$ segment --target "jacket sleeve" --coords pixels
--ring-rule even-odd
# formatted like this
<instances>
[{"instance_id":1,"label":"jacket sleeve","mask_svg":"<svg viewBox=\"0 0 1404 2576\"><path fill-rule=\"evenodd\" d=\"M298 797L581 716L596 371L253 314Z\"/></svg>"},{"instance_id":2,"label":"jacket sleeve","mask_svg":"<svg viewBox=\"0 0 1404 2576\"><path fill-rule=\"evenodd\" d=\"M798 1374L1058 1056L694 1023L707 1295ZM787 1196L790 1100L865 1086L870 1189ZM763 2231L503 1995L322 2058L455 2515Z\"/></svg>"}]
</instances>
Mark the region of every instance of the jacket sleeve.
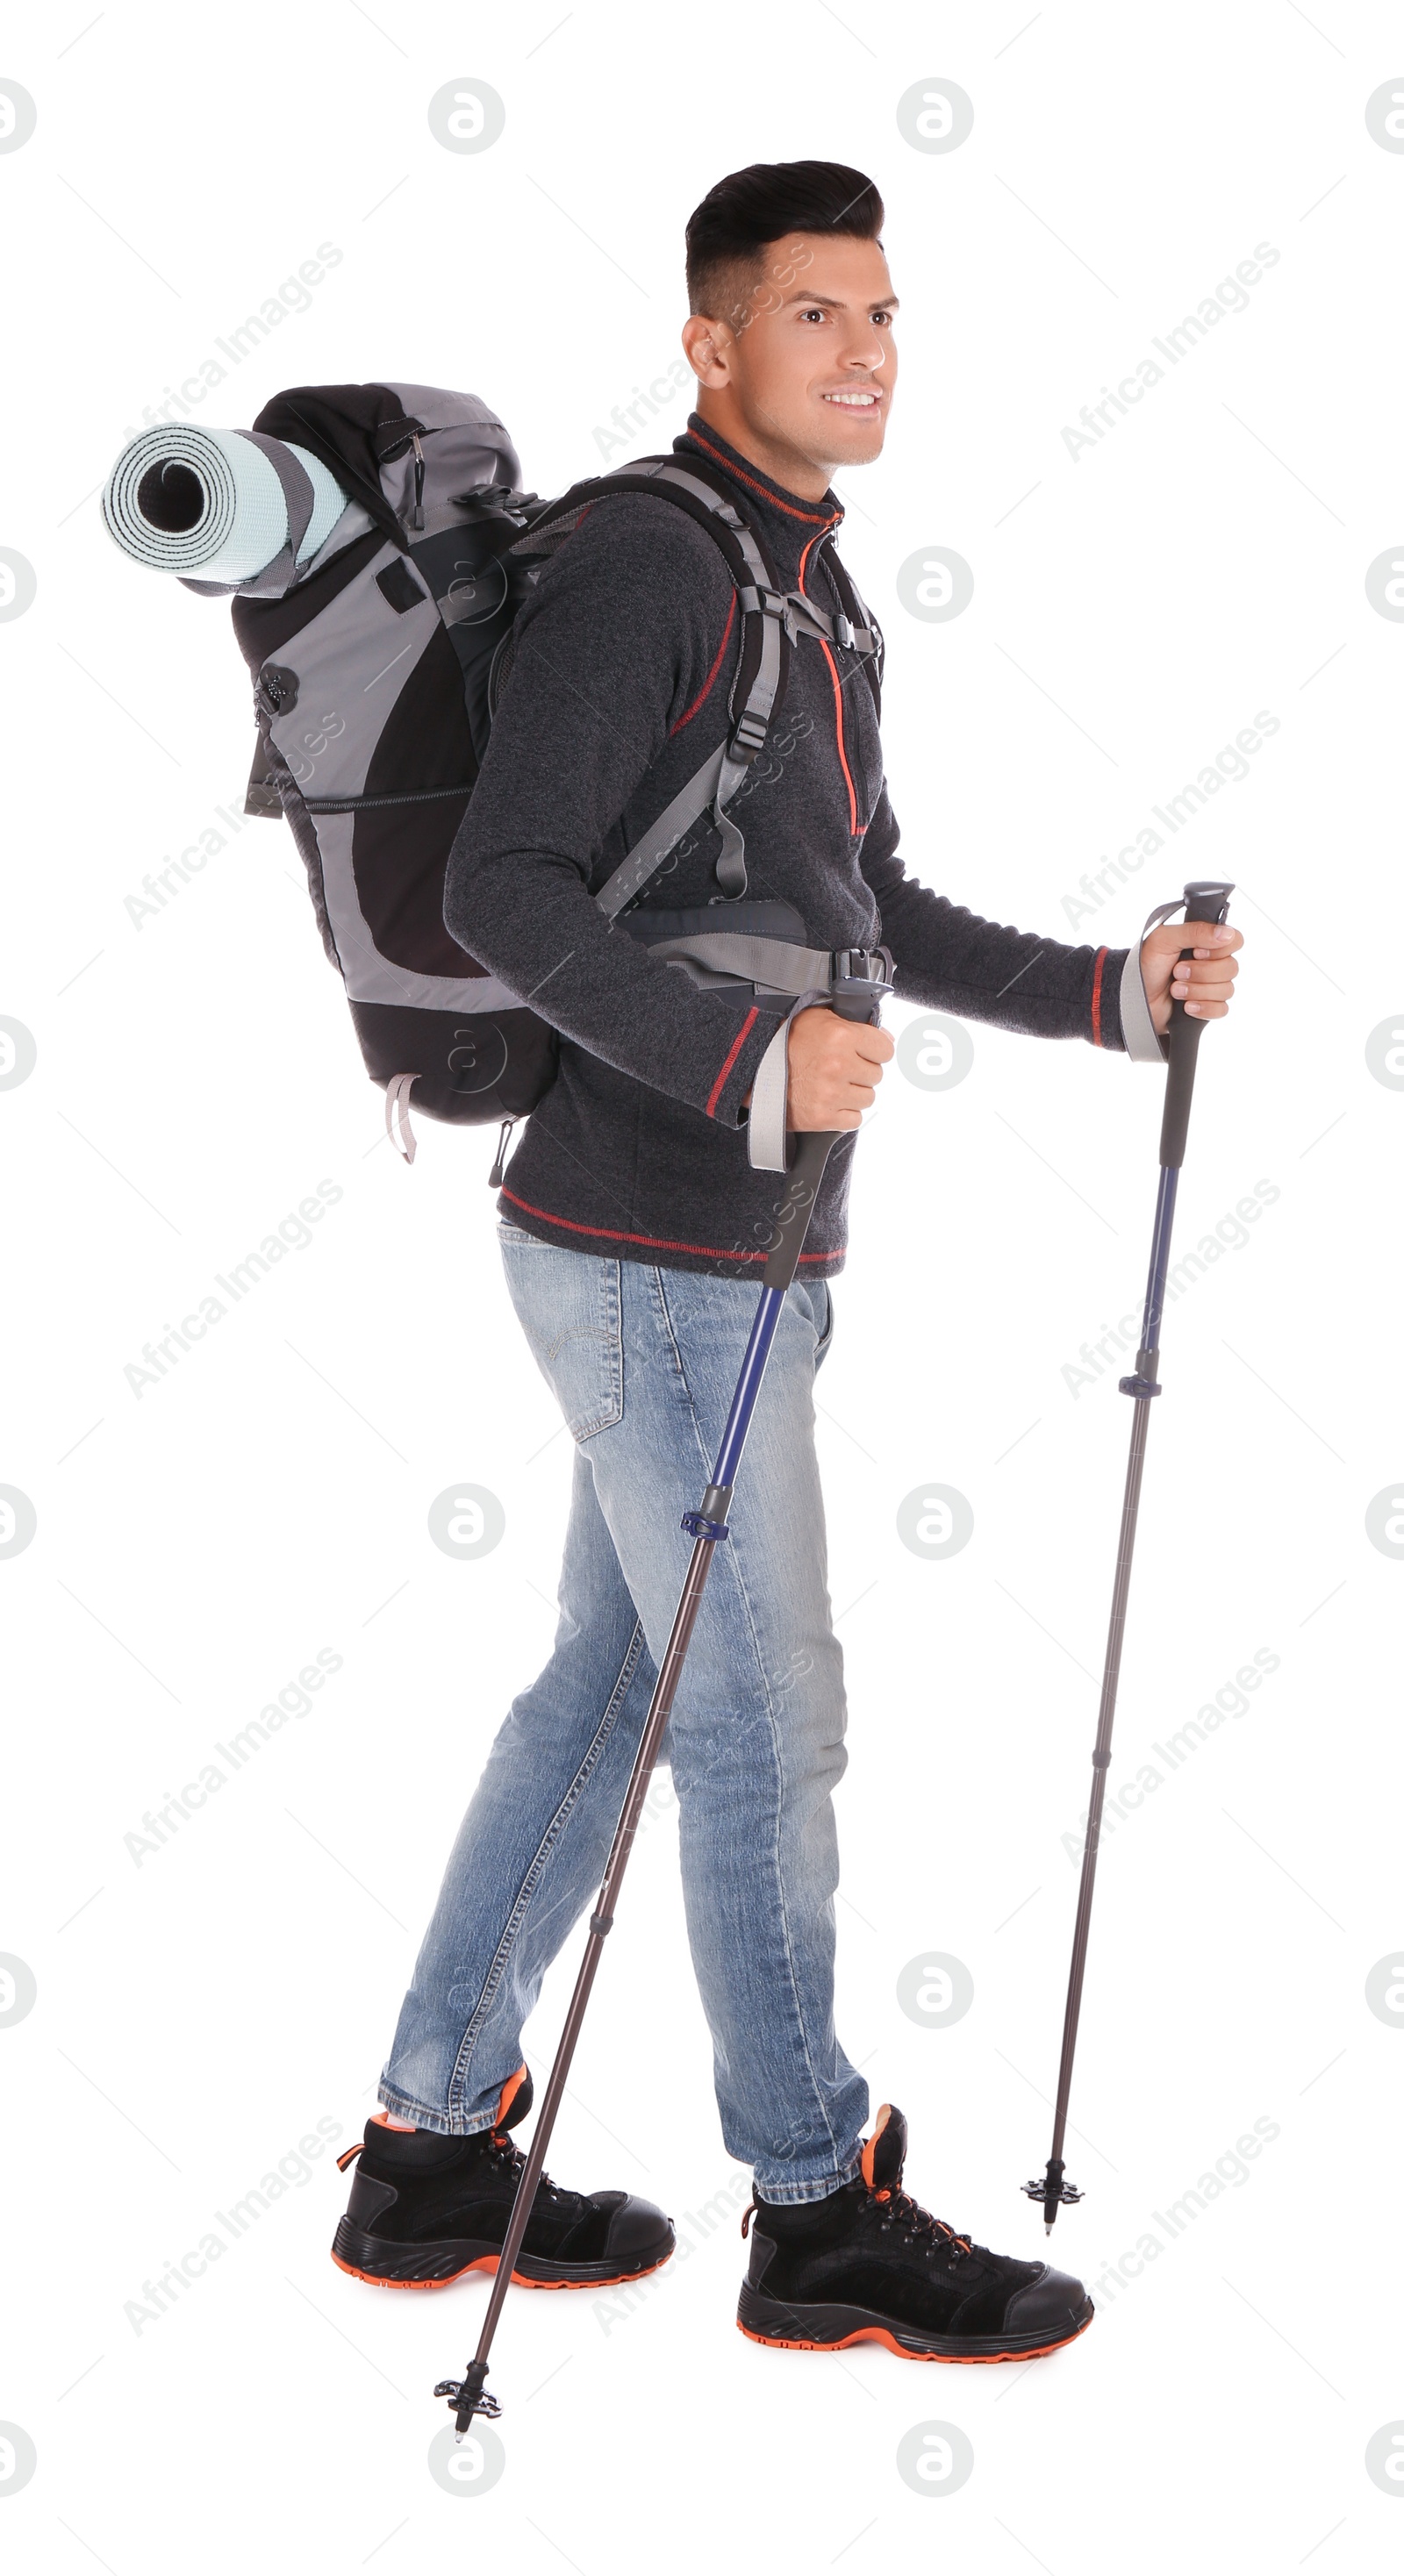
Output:
<instances>
[{"instance_id":1,"label":"jacket sleeve","mask_svg":"<svg viewBox=\"0 0 1404 2576\"><path fill-rule=\"evenodd\" d=\"M726 989L700 990L605 918L588 889L604 877L603 844L698 698L726 686L723 649L734 601L730 579L711 541L668 502L622 495L594 506L545 567L519 619L512 670L472 800L449 857L445 922L458 943L562 1033L595 1056L733 1128L776 1022Z\"/></svg>"},{"instance_id":2,"label":"jacket sleeve","mask_svg":"<svg viewBox=\"0 0 1404 2576\"><path fill-rule=\"evenodd\" d=\"M1057 1038L1081 1037L1098 1047L1125 1052L1119 996L1128 951L1069 945L988 921L910 877L897 853L898 831L885 784L863 845L862 868L881 912L881 939L893 954L896 996L1021 1033Z\"/></svg>"}]
</instances>

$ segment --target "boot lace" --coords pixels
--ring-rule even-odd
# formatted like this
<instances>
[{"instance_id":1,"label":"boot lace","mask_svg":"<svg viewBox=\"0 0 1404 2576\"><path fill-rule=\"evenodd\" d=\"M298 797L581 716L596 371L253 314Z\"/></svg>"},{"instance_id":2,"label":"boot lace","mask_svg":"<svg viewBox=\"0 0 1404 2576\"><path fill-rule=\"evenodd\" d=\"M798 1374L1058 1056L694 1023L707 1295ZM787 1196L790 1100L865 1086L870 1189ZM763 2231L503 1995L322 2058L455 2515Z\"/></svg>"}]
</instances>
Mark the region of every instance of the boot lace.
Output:
<instances>
[{"instance_id":1,"label":"boot lace","mask_svg":"<svg viewBox=\"0 0 1404 2576\"><path fill-rule=\"evenodd\" d=\"M929 2211L899 2187L870 2190L870 2199L883 2207L883 2226L895 2225L916 2239L930 2238L930 2251L936 2251L938 2246L950 2248L950 2259L957 2264L972 2255L972 2242Z\"/></svg>"},{"instance_id":2,"label":"boot lace","mask_svg":"<svg viewBox=\"0 0 1404 2576\"><path fill-rule=\"evenodd\" d=\"M518 2180L526 2160L524 2155L506 2132L486 2132L484 2143L488 2152L503 2166L514 2183ZM538 2178L537 2197L560 2201L578 2197L556 2184L544 2170Z\"/></svg>"}]
</instances>

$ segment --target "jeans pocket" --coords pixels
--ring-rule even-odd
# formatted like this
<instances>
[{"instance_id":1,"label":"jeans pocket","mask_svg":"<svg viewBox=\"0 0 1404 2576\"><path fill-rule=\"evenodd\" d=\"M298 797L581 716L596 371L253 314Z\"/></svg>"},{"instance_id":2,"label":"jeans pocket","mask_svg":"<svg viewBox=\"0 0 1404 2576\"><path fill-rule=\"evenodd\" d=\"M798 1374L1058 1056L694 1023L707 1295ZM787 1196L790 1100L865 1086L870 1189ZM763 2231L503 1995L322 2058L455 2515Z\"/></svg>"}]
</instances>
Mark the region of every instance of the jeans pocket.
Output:
<instances>
[{"instance_id":1,"label":"jeans pocket","mask_svg":"<svg viewBox=\"0 0 1404 2576\"><path fill-rule=\"evenodd\" d=\"M623 1375L620 1262L571 1252L505 1228L500 1230L508 1290L537 1364L556 1397L573 1438L580 1443L621 1420L623 1413Z\"/></svg>"},{"instance_id":2,"label":"jeans pocket","mask_svg":"<svg viewBox=\"0 0 1404 2576\"><path fill-rule=\"evenodd\" d=\"M816 1307L815 1322L818 1335L814 1363L816 1371L826 1357L832 1342L834 1326L834 1303L829 1284L823 1280L811 1284L810 1293Z\"/></svg>"}]
</instances>

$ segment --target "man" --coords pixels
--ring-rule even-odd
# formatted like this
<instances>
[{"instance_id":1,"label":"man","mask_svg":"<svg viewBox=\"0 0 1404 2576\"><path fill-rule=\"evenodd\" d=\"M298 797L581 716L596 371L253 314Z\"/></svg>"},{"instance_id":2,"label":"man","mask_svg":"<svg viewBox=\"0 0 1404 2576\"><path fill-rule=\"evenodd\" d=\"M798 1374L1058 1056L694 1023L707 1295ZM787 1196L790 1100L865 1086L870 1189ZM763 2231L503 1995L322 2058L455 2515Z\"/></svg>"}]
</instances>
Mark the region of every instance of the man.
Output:
<instances>
[{"instance_id":1,"label":"man","mask_svg":"<svg viewBox=\"0 0 1404 2576\"><path fill-rule=\"evenodd\" d=\"M883 779L874 689L859 651L809 632L794 639L783 711L731 817L745 835L742 864L711 820L693 829L616 924L592 896L727 732L740 643L735 589L713 540L674 503L623 493L593 506L545 568L519 620L513 671L449 873L445 919L466 947L561 1030L561 1073L510 1162L499 1206L508 1289L577 1444L555 1650L542 1675L514 1701L461 1829L406 2000L334 2255L361 2278L400 2283L445 2279L496 2260L522 2159L509 2134L531 2102L519 2037L546 1968L596 1889L686 1562L680 1520L707 1479L755 1309L755 1283L782 1184L748 1155L748 1103L788 1006L748 985L699 982L648 952L658 913L700 912L717 927L795 918L812 949L891 951L897 996L1043 1036L1152 1053L1175 994L1201 1018L1225 1013L1239 933L1201 926L1182 968L1183 928L1158 930L1136 955L1068 946L988 923L905 875ZM868 2091L838 2042L832 2011L836 1847L830 1794L844 1767L841 1658L830 1624L811 1388L833 1328L830 1281L843 1264L851 1143L831 1153L669 1728L689 1938L710 2029L724 2142L755 2170L755 2233L738 2322L761 2341L798 2346L877 2338L906 2353L978 2361L1047 2351L1079 2334L1093 2313L1079 2281L972 2245L902 2191L906 2123L886 2106L864 2143ZM730 493L760 538L780 588L841 612L830 542L842 515L828 480L881 452L898 369L880 198L860 172L809 162L743 170L714 187L688 225L686 350L700 393L676 454ZM666 2260L675 2240L662 2212L619 2191L585 2195L542 2182L515 2277L552 2285L632 2278ZM889 1035L811 1004L788 1019L788 1126L856 1131L894 1048Z\"/></svg>"}]
</instances>

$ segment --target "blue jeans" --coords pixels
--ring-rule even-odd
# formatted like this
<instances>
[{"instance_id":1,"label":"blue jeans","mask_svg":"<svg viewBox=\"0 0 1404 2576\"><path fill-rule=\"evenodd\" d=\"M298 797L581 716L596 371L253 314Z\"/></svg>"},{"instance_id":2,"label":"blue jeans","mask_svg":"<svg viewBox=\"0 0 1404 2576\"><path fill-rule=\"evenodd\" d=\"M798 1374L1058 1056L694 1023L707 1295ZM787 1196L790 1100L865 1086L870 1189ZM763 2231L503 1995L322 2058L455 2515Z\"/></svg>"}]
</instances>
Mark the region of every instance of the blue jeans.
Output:
<instances>
[{"instance_id":1,"label":"blue jeans","mask_svg":"<svg viewBox=\"0 0 1404 2576\"><path fill-rule=\"evenodd\" d=\"M512 1302L577 1444L554 1649L544 1671L511 1705L457 1837L379 2089L383 2106L421 2127L458 2136L489 2128L547 1967L596 1893L691 1548L679 1522L706 1488L756 1308L755 1285L558 1249L505 1225L499 1230ZM838 2044L833 2021L834 1892L839 1868L831 1793L845 1766L842 1660L831 1626L811 1387L833 1326L829 1289L817 1280L787 1293L729 1516L731 1536L718 1547L664 1745L678 1801L683 1889L693 1963L712 2038L724 2142L769 2201L816 2201L855 2176L868 2090Z\"/></svg>"}]
</instances>

